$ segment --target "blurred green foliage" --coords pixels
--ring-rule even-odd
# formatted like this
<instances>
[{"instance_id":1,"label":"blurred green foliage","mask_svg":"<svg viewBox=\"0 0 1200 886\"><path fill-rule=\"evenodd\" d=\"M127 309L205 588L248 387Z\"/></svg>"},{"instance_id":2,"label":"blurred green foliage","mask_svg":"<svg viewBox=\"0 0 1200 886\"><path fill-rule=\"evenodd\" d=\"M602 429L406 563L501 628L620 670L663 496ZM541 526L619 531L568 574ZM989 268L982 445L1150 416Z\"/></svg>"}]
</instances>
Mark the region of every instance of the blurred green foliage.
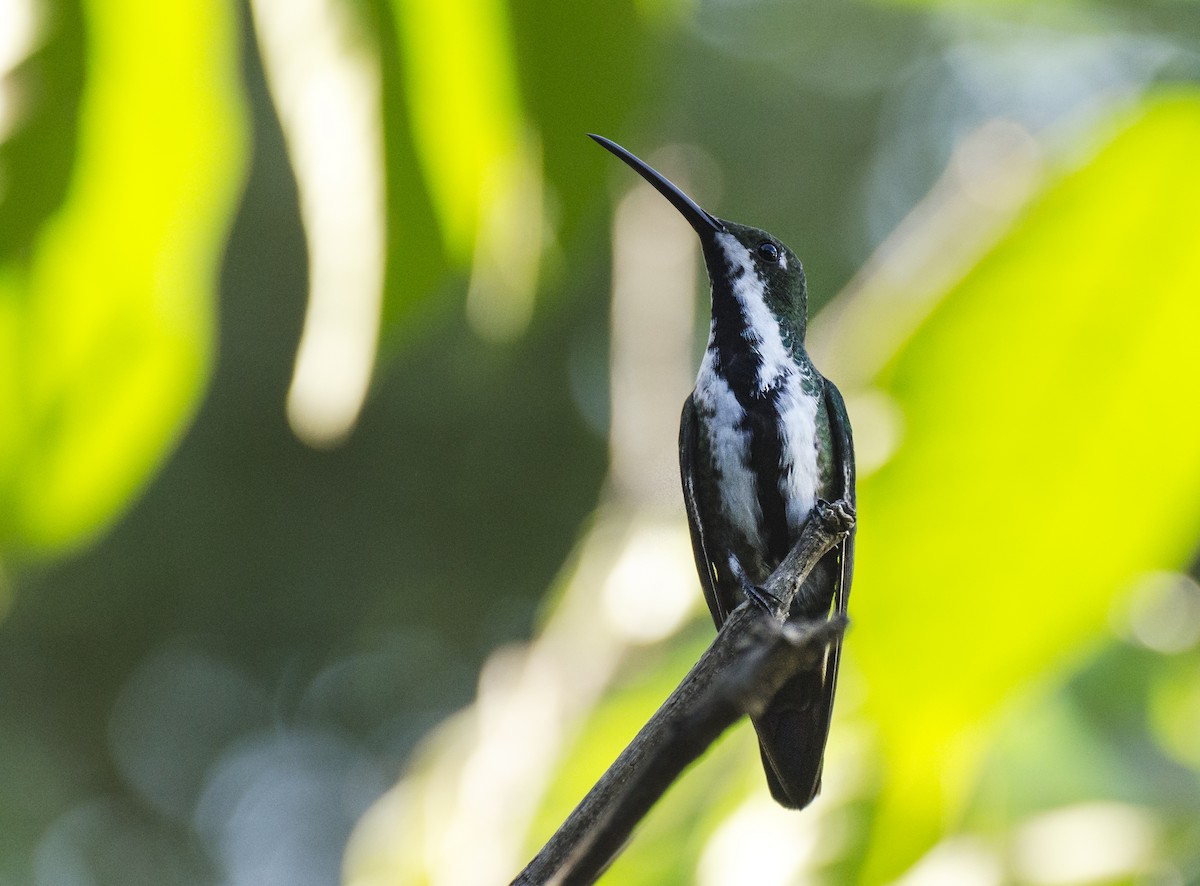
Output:
<instances>
[{"instance_id":1,"label":"blurred green foliage","mask_svg":"<svg viewBox=\"0 0 1200 886\"><path fill-rule=\"evenodd\" d=\"M821 805L790 818L756 804L762 781L748 730L729 735L666 797L607 876L610 883L714 883L729 851L760 882L773 882L754 835L790 848L793 879L883 883L961 837L983 840L1000 877L959 882L1046 882L1031 841L1052 812L1101 801L1134 810L1151 835L1136 867L1078 882L1189 881L1199 876L1200 631L1196 585L1185 578L1200 532L1197 202L1200 146L1196 3L1080 3L1042 12L1027 4L756 2L557 4L536 0L331 0L365 69L375 71L386 232L376 374L356 428L341 448L317 452L295 439L284 408L305 313L311 243L296 139L254 39L288 4L34 0L11 4L16 49L0 110L0 605L0 883L332 883L347 836L429 729L470 698L480 664L496 646L537 634L534 611L603 498L608 387L608 183L621 174L582 134L602 131L637 149L691 141L696 195L718 214L775 230L805 258L816 310L828 302L936 183L962 136L999 117L1022 129L1054 171L979 259L951 275L929 257L929 312L847 393L890 409L891 445L863 412L861 444L883 454L863 471L859 563L842 696ZM523 840L531 852L693 660L709 628L695 621L675 638L623 658L611 691L586 713Z\"/></svg>"}]
</instances>

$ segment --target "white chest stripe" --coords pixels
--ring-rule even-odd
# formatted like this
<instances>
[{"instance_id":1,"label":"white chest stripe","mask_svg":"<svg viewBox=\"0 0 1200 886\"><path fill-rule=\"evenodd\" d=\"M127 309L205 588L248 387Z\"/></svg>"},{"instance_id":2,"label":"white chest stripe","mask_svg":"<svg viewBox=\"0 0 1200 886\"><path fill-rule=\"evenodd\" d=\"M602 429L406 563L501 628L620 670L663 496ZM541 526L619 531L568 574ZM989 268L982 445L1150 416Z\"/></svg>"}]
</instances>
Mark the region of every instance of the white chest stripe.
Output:
<instances>
[{"instance_id":1,"label":"white chest stripe","mask_svg":"<svg viewBox=\"0 0 1200 886\"><path fill-rule=\"evenodd\" d=\"M780 397L781 423L783 429L782 466L779 482L779 488L785 503L789 528L797 530L817 502L818 466L816 436L817 399L803 394L798 372L793 372Z\"/></svg>"},{"instance_id":2,"label":"white chest stripe","mask_svg":"<svg viewBox=\"0 0 1200 886\"><path fill-rule=\"evenodd\" d=\"M741 427L745 413L725 379L716 372L713 363L713 353L710 348L705 354L696 383L694 399L713 459L713 465L719 477L719 486L723 507L751 545L760 548L763 544L760 528L762 514L758 500L755 479L749 468L750 454L750 433Z\"/></svg>"}]
</instances>

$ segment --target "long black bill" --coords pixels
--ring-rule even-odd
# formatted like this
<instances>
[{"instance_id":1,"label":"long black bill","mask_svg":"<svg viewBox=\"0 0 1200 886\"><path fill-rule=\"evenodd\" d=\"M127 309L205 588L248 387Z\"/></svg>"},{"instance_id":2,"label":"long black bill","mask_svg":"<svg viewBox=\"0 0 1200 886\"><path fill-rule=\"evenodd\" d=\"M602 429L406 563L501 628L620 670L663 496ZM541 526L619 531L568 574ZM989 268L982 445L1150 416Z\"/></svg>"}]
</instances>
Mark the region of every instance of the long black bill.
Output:
<instances>
[{"instance_id":1,"label":"long black bill","mask_svg":"<svg viewBox=\"0 0 1200 886\"><path fill-rule=\"evenodd\" d=\"M703 235L726 231L724 225L716 218L703 209L681 190L661 174L637 157L616 143L604 137L594 134L589 134L591 138L623 161L631 167L666 198L685 218L698 234Z\"/></svg>"}]
</instances>

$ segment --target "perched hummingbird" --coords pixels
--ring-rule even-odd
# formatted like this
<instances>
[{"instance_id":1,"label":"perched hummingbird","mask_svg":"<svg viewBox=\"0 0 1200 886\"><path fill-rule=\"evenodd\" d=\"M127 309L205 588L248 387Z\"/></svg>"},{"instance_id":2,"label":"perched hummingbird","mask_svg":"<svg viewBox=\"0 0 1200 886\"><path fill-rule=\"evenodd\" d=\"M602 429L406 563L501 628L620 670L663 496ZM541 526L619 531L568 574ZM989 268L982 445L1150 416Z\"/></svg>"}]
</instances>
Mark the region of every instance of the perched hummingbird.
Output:
<instances>
[{"instance_id":1,"label":"perched hummingbird","mask_svg":"<svg viewBox=\"0 0 1200 886\"><path fill-rule=\"evenodd\" d=\"M708 606L718 629L745 597L765 608L763 584L789 551L817 500L855 502L855 473L851 430L844 402L837 388L818 372L804 349L807 303L805 275L796 254L768 232L715 218L654 169L611 140L593 134L592 138L633 168L680 212L698 234L711 284L711 321L708 342L693 392L684 403L680 432L680 473L696 563ZM799 671L782 686L764 713L753 719L771 793L784 807L803 808L819 793L824 749L830 725L841 645L835 641L817 666ZM853 573L853 534L821 559L795 596L788 618L812 619L845 612Z\"/></svg>"}]
</instances>

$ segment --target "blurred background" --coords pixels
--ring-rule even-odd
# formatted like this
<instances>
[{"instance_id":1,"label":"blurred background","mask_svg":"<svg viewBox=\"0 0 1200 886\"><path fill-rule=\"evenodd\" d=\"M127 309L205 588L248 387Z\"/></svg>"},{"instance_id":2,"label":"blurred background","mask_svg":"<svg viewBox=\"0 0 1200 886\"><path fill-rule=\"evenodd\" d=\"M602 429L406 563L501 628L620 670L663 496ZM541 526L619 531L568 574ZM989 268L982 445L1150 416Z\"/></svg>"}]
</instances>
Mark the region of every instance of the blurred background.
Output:
<instances>
[{"instance_id":1,"label":"blurred background","mask_svg":"<svg viewBox=\"0 0 1200 886\"><path fill-rule=\"evenodd\" d=\"M707 326L707 294L692 233L666 203L584 135L607 134L658 166L716 215L771 230L796 250L809 273L812 356L846 394L860 452L859 565L823 796L800 815L769 802L749 727L735 728L667 794L605 879L613 884L1180 884L1200 882L1200 419L1200 85L1200 5L1186 0L1080 0L1071 4L770 0L634 0L585 5L532 0L0 0L0 884L484 884L510 880L686 671L713 634L694 575L674 460L678 411L691 386Z\"/></svg>"}]
</instances>

